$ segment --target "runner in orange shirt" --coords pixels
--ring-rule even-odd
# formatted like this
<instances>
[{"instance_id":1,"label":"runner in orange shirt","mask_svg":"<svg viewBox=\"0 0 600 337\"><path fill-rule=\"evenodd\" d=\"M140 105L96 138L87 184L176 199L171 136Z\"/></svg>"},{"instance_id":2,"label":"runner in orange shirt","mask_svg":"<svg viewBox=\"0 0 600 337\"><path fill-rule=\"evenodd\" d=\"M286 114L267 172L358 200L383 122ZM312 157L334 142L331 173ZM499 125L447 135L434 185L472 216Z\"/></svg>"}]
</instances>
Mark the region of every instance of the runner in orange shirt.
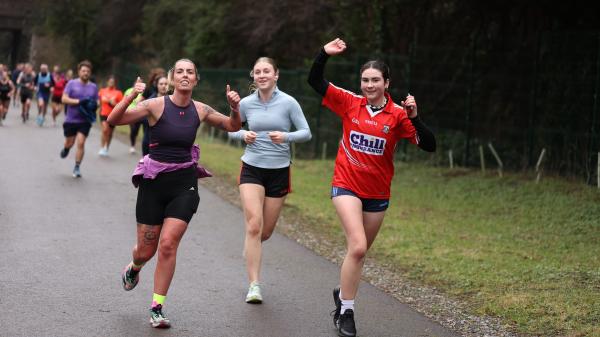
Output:
<instances>
[{"instance_id":1,"label":"runner in orange shirt","mask_svg":"<svg viewBox=\"0 0 600 337\"><path fill-rule=\"evenodd\" d=\"M107 80L106 87L99 90L99 96L101 103L101 107L100 116L102 129L101 142L101 148L98 153L101 156L108 156L108 150L112 137L115 126L108 123L107 120L108 116L116 104L120 102L123 98L123 93L116 88L116 82L115 78L112 74Z\"/></svg>"}]
</instances>

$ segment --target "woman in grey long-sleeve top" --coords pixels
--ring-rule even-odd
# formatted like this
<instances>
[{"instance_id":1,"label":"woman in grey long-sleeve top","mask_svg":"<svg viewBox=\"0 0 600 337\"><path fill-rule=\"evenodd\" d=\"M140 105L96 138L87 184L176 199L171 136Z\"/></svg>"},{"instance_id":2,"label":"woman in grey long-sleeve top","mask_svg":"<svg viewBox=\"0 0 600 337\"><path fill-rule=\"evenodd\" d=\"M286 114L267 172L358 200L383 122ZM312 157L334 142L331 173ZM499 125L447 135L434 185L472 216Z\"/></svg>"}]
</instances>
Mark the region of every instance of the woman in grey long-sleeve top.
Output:
<instances>
[{"instance_id":1,"label":"woman in grey long-sleeve top","mask_svg":"<svg viewBox=\"0 0 600 337\"><path fill-rule=\"evenodd\" d=\"M246 299L246 303L262 303L259 280L262 250L262 242L270 237L276 224L286 196L291 191L290 172L290 142L305 142L311 139L310 129L299 104L294 98L278 89L276 84L279 74L275 61L266 57L261 57L255 63L251 72L256 90L240 101L240 111L242 122L246 122L248 129L229 134L230 138L245 141L246 147L242 159L242 165L239 181L239 188L245 219L245 235L244 252L250 285ZM292 126L297 130L291 132Z\"/></svg>"}]
</instances>

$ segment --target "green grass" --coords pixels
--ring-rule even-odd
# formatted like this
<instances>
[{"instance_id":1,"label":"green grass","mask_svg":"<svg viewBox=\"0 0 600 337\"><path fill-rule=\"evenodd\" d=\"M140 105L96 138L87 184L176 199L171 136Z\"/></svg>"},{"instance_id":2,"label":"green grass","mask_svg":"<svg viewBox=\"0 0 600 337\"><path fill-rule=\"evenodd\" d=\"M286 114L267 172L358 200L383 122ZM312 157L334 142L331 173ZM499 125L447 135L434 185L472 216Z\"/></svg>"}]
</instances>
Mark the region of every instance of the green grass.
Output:
<instances>
[{"instance_id":1,"label":"green grass","mask_svg":"<svg viewBox=\"0 0 600 337\"><path fill-rule=\"evenodd\" d=\"M581 184L548 177L536 185L531 177L509 174L502 178L473 171L439 168L416 164L398 163L393 183L391 205L379 235L369 254L377 260L396 267L398 271L415 281L440 289L449 295L465 302L473 313L497 316L516 327L519 332L547 336L600 336L600 191ZM292 167L293 192L286 201L286 207L301 214L312 223L312 228L337 240L343 240L340 226L328 196L333 164L332 160L297 160ZM225 180L234 183L239 173L241 149L203 138L201 163Z\"/></svg>"}]
</instances>

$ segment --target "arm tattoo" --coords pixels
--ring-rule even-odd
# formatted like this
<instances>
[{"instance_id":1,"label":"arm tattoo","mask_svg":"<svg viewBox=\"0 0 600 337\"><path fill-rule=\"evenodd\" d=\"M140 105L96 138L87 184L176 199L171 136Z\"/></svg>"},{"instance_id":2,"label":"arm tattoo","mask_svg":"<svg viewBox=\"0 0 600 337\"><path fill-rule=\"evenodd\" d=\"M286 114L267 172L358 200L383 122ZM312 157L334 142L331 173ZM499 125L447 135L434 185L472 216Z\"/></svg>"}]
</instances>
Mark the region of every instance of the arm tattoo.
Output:
<instances>
[{"instance_id":1,"label":"arm tattoo","mask_svg":"<svg viewBox=\"0 0 600 337\"><path fill-rule=\"evenodd\" d=\"M211 107L205 104L203 108L206 113L206 116L213 114L221 115ZM220 121L218 125L215 126L223 130L226 130L224 121Z\"/></svg>"},{"instance_id":2,"label":"arm tattoo","mask_svg":"<svg viewBox=\"0 0 600 337\"><path fill-rule=\"evenodd\" d=\"M216 112L213 108L207 105L204 105L204 109L207 114L211 114Z\"/></svg>"}]
</instances>

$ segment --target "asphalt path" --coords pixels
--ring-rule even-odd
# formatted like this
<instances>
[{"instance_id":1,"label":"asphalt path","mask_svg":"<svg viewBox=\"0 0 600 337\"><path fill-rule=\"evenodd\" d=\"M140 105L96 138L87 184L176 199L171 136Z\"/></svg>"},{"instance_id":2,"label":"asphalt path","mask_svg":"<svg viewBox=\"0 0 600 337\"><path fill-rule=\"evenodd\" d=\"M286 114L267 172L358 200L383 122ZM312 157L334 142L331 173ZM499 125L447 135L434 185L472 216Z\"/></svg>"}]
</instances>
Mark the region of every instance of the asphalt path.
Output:
<instances>
[{"instance_id":1,"label":"asphalt path","mask_svg":"<svg viewBox=\"0 0 600 337\"><path fill-rule=\"evenodd\" d=\"M144 267L138 287L127 293L121 288L120 271L131 259L131 250L135 242L135 209L136 191L130 182L130 175L138 157L128 153L128 145L115 139L106 159L98 156L100 132L98 128L93 128L86 144L86 154L81 167L83 178L73 179L74 148L66 159L58 158L63 142L62 125L38 127L35 123L36 108L32 106L30 122L22 124L19 109L12 108L0 129L0 336L216 336L311 336L337 336L330 315L333 305L331 292L339 277L339 267L278 233L265 243L261 278L264 302L261 306L244 303L247 285L242 249L244 233L242 211L200 186L201 203L179 247L177 268L165 305L165 313L172 323L172 328L167 330L152 329L148 323L155 259ZM362 282L356 304L357 336L419 336L458 336L369 284Z\"/></svg>"}]
</instances>

